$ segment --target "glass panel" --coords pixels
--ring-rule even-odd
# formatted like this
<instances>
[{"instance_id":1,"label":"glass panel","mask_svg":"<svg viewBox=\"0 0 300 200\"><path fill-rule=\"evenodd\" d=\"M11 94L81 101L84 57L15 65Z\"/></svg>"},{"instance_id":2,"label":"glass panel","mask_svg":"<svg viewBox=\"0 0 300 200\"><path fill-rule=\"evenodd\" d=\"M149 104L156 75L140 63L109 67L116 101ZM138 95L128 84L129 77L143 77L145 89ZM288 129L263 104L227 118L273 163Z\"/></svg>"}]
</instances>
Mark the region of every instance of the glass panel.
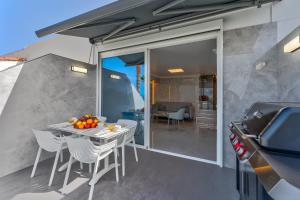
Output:
<instances>
[{"instance_id":1,"label":"glass panel","mask_svg":"<svg viewBox=\"0 0 300 200\"><path fill-rule=\"evenodd\" d=\"M173 46L152 49L150 53L150 85L151 100L150 141L150 147L156 149L183 155L210 160L216 161L217 137L217 131L216 127L217 117L217 110L216 106L217 100L217 80L216 76L217 70L217 56L214 50L217 48L215 39Z\"/></svg>"},{"instance_id":2,"label":"glass panel","mask_svg":"<svg viewBox=\"0 0 300 200\"><path fill-rule=\"evenodd\" d=\"M106 58L102 59L102 115L107 117L107 122L117 122L118 119L129 119L134 120L138 122L138 124L135 136L135 140L137 144L144 145L144 109L145 105L144 96L144 53L137 53L133 54L129 54L125 55Z\"/></svg>"}]
</instances>

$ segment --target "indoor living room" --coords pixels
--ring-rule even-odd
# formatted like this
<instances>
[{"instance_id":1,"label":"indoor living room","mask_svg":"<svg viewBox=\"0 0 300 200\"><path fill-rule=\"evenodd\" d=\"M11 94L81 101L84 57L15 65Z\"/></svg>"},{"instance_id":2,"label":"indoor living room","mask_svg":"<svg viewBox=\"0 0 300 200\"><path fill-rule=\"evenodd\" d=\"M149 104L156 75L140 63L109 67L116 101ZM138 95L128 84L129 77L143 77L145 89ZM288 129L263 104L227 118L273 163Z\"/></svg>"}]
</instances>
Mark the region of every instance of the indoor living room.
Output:
<instances>
[{"instance_id":1,"label":"indoor living room","mask_svg":"<svg viewBox=\"0 0 300 200\"><path fill-rule=\"evenodd\" d=\"M216 64L217 60L216 49L216 39L208 40L160 48L151 50L150 58L151 84L150 90L151 94L151 110L150 145L152 149L163 152L179 156L210 161L216 161L216 145L217 137L216 122L217 114L216 110L217 98L217 71Z\"/></svg>"}]
</instances>

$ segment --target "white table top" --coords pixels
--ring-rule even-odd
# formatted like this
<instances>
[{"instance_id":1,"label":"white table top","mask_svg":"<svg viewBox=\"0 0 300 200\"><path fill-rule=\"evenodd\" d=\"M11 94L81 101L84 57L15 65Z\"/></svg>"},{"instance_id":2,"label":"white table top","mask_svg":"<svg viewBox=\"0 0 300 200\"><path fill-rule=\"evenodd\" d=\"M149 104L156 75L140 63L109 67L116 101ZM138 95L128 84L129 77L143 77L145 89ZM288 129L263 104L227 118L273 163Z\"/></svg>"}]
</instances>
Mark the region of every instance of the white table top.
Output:
<instances>
[{"instance_id":1,"label":"white table top","mask_svg":"<svg viewBox=\"0 0 300 200\"><path fill-rule=\"evenodd\" d=\"M128 129L119 127L115 131L111 131L106 128L108 127L105 127L99 124L97 128L83 129L75 129L72 124L71 124L68 122L63 122L65 123L53 124L48 126L48 128L60 131L74 134L91 137L102 139L106 139L105 140L113 138L125 133L129 130Z\"/></svg>"}]
</instances>

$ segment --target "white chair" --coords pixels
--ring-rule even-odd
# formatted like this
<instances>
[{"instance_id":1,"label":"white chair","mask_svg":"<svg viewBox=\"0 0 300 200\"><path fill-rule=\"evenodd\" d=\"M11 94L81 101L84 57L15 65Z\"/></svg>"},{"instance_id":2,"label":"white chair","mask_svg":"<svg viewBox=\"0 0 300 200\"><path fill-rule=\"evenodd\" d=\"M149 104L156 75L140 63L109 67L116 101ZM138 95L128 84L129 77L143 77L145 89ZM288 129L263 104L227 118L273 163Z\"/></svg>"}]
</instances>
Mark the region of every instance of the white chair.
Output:
<instances>
[{"instance_id":1,"label":"white chair","mask_svg":"<svg viewBox=\"0 0 300 200\"><path fill-rule=\"evenodd\" d=\"M107 118L108 117L101 116L97 116L97 117L100 121L101 122L106 122Z\"/></svg>"},{"instance_id":2,"label":"white chair","mask_svg":"<svg viewBox=\"0 0 300 200\"><path fill-rule=\"evenodd\" d=\"M168 120L168 126L170 123L170 119L172 120L176 120L179 126L179 121L182 120L184 124L184 118L185 108L181 108L176 112L171 112L167 114Z\"/></svg>"},{"instance_id":3,"label":"white chair","mask_svg":"<svg viewBox=\"0 0 300 200\"><path fill-rule=\"evenodd\" d=\"M36 158L31 175L31 179L32 178L34 177L38 162L39 162L40 157L42 150L45 150L49 152L56 152L56 154L52 170L49 182L49 184L47 185L51 186L53 181L54 175L57 165L60 154L61 152L62 154L62 150L67 148L64 138L62 137L55 136L52 132L48 131L32 130L36 138L37 142L39 146L38 152ZM61 153L61 157L62 159L62 155Z\"/></svg>"},{"instance_id":4,"label":"white chair","mask_svg":"<svg viewBox=\"0 0 300 200\"><path fill-rule=\"evenodd\" d=\"M117 124L124 128L127 128L129 131L118 139L118 148L121 148L122 152L122 175L125 176L125 145L131 143L132 141L133 145L136 162L138 162L138 159L136 147L134 135L137 127L137 122L133 120L121 119L120 118L117 122Z\"/></svg>"},{"instance_id":5,"label":"white chair","mask_svg":"<svg viewBox=\"0 0 300 200\"><path fill-rule=\"evenodd\" d=\"M100 161L106 158L112 153L114 153L115 168L116 180L118 183L119 179L118 171L117 152L117 140L112 141L108 143L98 146L94 144L87 138L79 137L75 138L71 137L66 138L66 139L68 147L70 153L70 157L67 170L65 177L63 188L65 188L67 185L72 163L73 163L73 159L75 159L83 163L87 163L90 164L95 163L94 171L92 177L92 178L89 184L91 185L89 196L89 200L91 200L93 195L94 187L98 180L97 175L98 170ZM65 191L65 189L62 190Z\"/></svg>"}]
</instances>

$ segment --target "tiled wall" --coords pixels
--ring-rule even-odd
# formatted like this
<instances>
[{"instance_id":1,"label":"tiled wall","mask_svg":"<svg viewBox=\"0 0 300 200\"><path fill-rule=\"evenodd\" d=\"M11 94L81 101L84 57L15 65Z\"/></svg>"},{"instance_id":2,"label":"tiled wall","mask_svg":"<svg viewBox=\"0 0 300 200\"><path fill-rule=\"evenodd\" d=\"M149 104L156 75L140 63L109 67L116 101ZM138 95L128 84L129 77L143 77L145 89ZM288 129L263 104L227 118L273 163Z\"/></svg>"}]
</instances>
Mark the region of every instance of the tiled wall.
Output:
<instances>
[{"instance_id":1,"label":"tiled wall","mask_svg":"<svg viewBox=\"0 0 300 200\"><path fill-rule=\"evenodd\" d=\"M0 177L33 164L37 151L37 144L31 130L32 128L41 129L45 129L49 124L63 122L72 116L79 116L85 113L95 113L96 107L96 67L92 65L50 54L24 64L16 82L10 81L13 85L12 90L0 117L0 158L1 162L0 171ZM72 72L70 70L71 65L78 65L88 68L88 74L83 74ZM4 72L0 72L2 77L6 75L10 76L12 68ZM8 87L2 83L0 79L0 87ZM47 153L44 158L48 157Z\"/></svg>"},{"instance_id":2,"label":"tiled wall","mask_svg":"<svg viewBox=\"0 0 300 200\"><path fill-rule=\"evenodd\" d=\"M229 132L227 127L230 122L239 119L244 110L256 101L265 101L300 102L300 50L290 53L284 53L283 48L286 43L300 34L300 26L278 43L277 40L277 23L266 24L228 31L224 33L224 132ZM224 154L225 166L234 167L234 153L226 135L224 138ZM261 69L256 69L256 65L260 63L267 64Z\"/></svg>"},{"instance_id":3,"label":"tiled wall","mask_svg":"<svg viewBox=\"0 0 300 200\"><path fill-rule=\"evenodd\" d=\"M224 156L225 166L230 167L235 167L235 154L228 139L228 126L231 121L238 120L241 118L241 113L253 103L257 101L274 101L278 100L279 85L278 84L278 71L276 65L265 68L262 70L256 70L255 65L261 57L262 57L272 49L276 43L277 39L277 23L269 23L267 24L232 30L224 32L224 101L223 99L224 105Z\"/></svg>"}]
</instances>

